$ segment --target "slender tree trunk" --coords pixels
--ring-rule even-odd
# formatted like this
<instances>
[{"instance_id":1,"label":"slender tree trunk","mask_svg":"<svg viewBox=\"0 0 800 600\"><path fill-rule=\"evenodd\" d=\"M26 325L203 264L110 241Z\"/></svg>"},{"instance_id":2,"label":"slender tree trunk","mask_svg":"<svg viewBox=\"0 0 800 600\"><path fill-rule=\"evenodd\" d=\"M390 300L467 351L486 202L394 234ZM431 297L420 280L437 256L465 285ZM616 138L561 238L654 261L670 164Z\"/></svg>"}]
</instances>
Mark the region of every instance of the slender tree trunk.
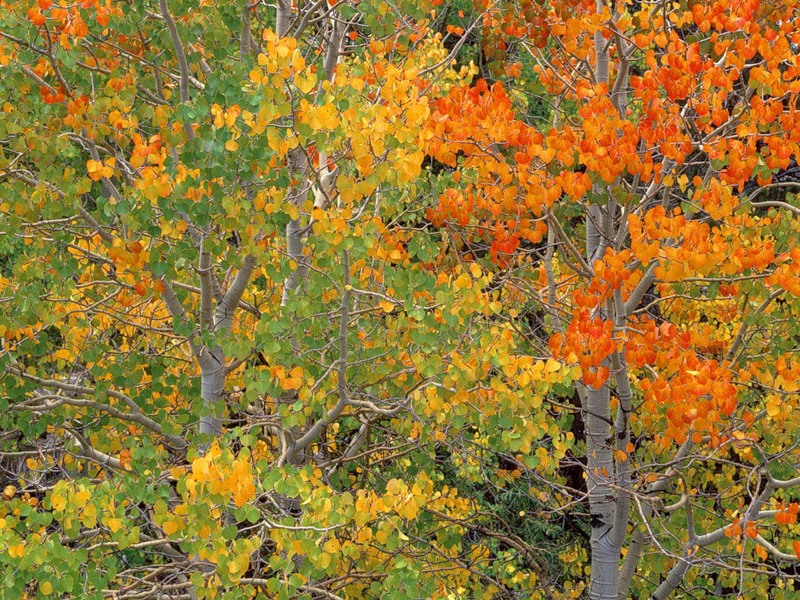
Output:
<instances>
[{"instance_id":1,"label":"slender tree trunk","mask_svg":"<svg viewBox=\"0 0 800 600\"><path fill-rule=\"evenodd\" d=\"M631 499L629 493L631 486L630 465L625 461L615 461L614 450L625 453L630 440L629 425L632 397L625 355L623 351L612 354L602 365L611 369L611 378L598 390L586 388L584 406L586 426L587 480L591 520L591 573L589 593L590 600L617 600L619 592L621 550L626 539ZM607 248L612 247L619 231L626 224L618 222L616 200L609 193L605 203L589 205L586 214L586 259L589 267L604 256ZM595 84L609 84L610 70L609 41L599 29L594 35L595 65ZM627 57L623 56L613 89L608 93L620 113L624 116L628 75ZM606 306L598 308L604 319L613 320L617 329L624 328L627 321L627 311L620 294L616 292L613 298ZM619 406L612 421L611 400L612 381L615 386ZM596 198L606 191L605 186L596 186L595 192ZM597 0L596 11L601 12L604 6L602 0ZM625 52L624 46L617 51Z\"/></svg>"},{"instance_id":2,"label":"slender tree trunk","mask_svg":"<svg viewBox=\"0 0 800 600\"><path fill-rule=\"evenodd\" d=\"M221 434L222 430L222 418L218 406L223 397L225 381L225 359L222 350L219 346L210 351L206 351L207 357L201 362L201 396L204 406L208 413L200 416L199 433L207 438L202 442L206 447L210 440Z\"/></svg>"},{"instance_id":3,"label":"slender tree trunk","mask_svg":"<svg viewBox=\"0 0 800 600\"><path fill-rule=\"evenodd\" d=\"M589 596L593 600L616 600L619 565L619 549L614 540L613 531L615 519L616 493L611 486L614 475L614 460L612 448L610 393L609 386L605 385L599 389L587 388L586 431L587 461L587 481L591 523L591 536L590 540L592 569Z\"/></svg>"},{"instance_id":4,"label":"slender tree trunk","mask_svg":"<svg viewBox=\"0 0 800 600\"><path fill-rule=\"evenodd\" d=\"M285 36L288 32L291 20L291 0L277 0L276 23L276 34L279 38Z\"/></svg>"},{"instance_id":5,"label":"slender tree trunk","mask_svg":"<svg viewBox=\"0 0 800 600\"><path fill-rule=\"evenodd\" d=\"M591 530L590 544L592 569L589 590L590 600L616 600L619 569L620 552L615 533L617 492L612 487L615 477L613 449L614 439L610 400L610 382L606 382L600 389L586 388L584 406L587 464L586 468L588 495L590 508ZM607 217L599 205L590 205L586 215L586 251L587 261L590 266L604 244L604 221ZM610 366L607 359L602 366ZM607 319L611 315L602 315Z\"/></svg>"}]
</instances>

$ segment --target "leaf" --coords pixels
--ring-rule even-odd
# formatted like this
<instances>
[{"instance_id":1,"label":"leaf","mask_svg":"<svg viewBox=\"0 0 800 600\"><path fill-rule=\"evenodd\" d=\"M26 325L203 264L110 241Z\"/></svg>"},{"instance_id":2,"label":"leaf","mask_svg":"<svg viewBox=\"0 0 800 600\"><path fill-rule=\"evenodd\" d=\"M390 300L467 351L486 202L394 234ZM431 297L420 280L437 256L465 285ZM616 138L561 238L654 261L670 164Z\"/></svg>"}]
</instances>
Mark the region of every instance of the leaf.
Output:
<instances>
[{"instance_id":1,"label":"leaf","mask_svg":"<svg viewBox=\"0 0 800 600\"><path fill-rule=\"evenodd\" d=\"M294 82L296 86L302 93L307 94L311 92L316 87L317 81L316 76L309 70L307 69L294 75Z\"/></svg>"},{"instance_id":2,"label":"leaf","mask_svg":"<svg viewBox=\"0 0 800 600\"><path fill-rule=\"evenodd\" d=\"M79 508L83 508L91 496L90 492L86 490L80 490L75 493L74 498L75 506Z\"/></svg>"},{"instance_id":3,"label":"leaf","mask_svg":"<svg viewBox=\"0 0 800 600\"><path fill-rule=\"evenodd\" d=\"M109 518L105 520L105 525L110 529L112 533L117 533L123 526L123 521L117 518Z\"/></svg>"},{"instance_id":4,"label":"leaf","mask_svg":"<svg viewBox=\"0 0 800 600\"><path fill-rule=\"evenodd\" d=\"M330 131L337 128L339 124L339 119L336 108L333 104L326 104L319 106L312 106L302 100L301 106L305 105L300 116L301 121L309 125L310 128L315 131L326 130Z\"/></svg>"},{"instance_id":5,"label":"leaf","mask_svg":"<svg viewBox=\"0 0 800 600\"><path fill-rule=\"evenodd\" d=\"M167 536L173 535L181 529L181 525L179 521L175 520L167 520L162 524L162 528L164 532Z\"/></svg>"}]
</instances>

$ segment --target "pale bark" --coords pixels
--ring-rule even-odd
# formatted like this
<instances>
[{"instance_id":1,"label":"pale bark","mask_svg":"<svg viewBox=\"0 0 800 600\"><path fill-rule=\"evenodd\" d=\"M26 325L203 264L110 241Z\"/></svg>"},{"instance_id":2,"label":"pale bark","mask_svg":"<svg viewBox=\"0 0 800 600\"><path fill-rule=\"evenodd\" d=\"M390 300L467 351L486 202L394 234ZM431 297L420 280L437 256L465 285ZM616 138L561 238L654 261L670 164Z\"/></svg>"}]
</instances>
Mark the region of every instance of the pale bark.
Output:
<instances>
[{"instance_id":1,"label":"pale bark","mask_svg":"<svg viewBox=\"0 0 800 600\"><path fill-rule=\"evenodd\" d=\"M207 446L211 439L222 433L222 419L218 405L223 396L225 379L225 369L224 354L219 346L211 350L205 349L203 354L199 357L201 366L201 397L203 401L204 409L209 412L200 417L199 430L201 437L205 436L201 443Z\"/></svg>"},{"instance_id":2,"label":"pale bark","mask_svg":"<svg viewBox=\"0 0 800 600\"><path fill-rule=\"evenodd\" d=\"M608 84L609 76L609 60L608 43L602 35L602 31L598 29L594 34L594 45L596 61L595 70L595 81L597 84L604 83ZM602 12L604 5L603 0L596 0L596 10L598 14Z\"/></svg>"},{"instance_id":3,"label":"pale bark","mask_svg":"<svg viewBox=\"0 0 800 600\"><path fill-rule=\"evenodd\" d=\"M616 517L615 510L616 493L612 487L614 476L613 439L609 388L607 384L598 389L585 387L585 398L583 402L586 442L587 464L586 471L591 523L591 534L590 541L592 570L589 589L590 600L601 600L616 599L617 582L619 565L619 551L614 542L613 531ZM587 262L591 262L602 242L601 227L603 212L599 205L589 205L586 216L586 252Z\"/></svg>"},{"instance_id":4,"label":"pale bark","mask_svg":"<svg viewBox=\"0 0 800 600\"><path fill-rule=\"evenodd\" d=\"M222 415L219 409L219 404L223 397L225 383L226 367L225 355L220 345L210 349L205 348L198 357L201 368L201 396L208 414L202 416L200 420L199 433L214 438L222 432ZM256 264L255 257L247 256L229 289L218 303L213 320L213 329L216 334L226 335L231 332L234 312L249 282Z\"/></svg>"},{"instance_id":5,"label":"pale bark","mask_svg":"<svg viewBox=\"0 0 800 600\"><path fill-rule=\"evenodd\" d=\"M655 281L655 269L658 263L654 262L650 266L632 292L629 298L624 305L624 309L626 317L630 317L638 307L641 301L650 287Z\"/></svg>"},{"instance_id":6,"label":"pale bark","mask_svg":"<svg viewBox=\"0 0 800 600\"><path fill-rule=\"evenodd\" d=\"M167 0L159 0L159 5L162 16L166 24L173 46L179 66L180 78L179 85L181 102L185 103L189 101L189 88L190 76L187 58L174 20L168 8ZM193 140L195 136L193 125L190 123L184 123L184 129L187 135L188 139Z\"/></svg>"},{"instance_id":7,"label":"pale bark","mask_svg":"<svg viewBox=\"0 0 800 600\"><path fill-rule=\"evenodd\" d=\"M698 537L690 525L688 542L684 545L684 554L667 574L652 596L652 600L666 600L681 584L685 574L691 566L698 549L718 543L728 537L727 527L721 527ZM769 477L764 487L754 499L748 508L740 523L743 532L746 528L747 522L758 521L762 506L769 500L776 487L774 481Z\"/></svg>"},{"instance_id":8,"label":"pale bark","mask_svg":"<svg viewBox=\"0 0 800 600\"><path fill-rule=\"evenodd\" d=\"M223 397L226 370L224 353L220 345L209 348L201 344L196 333L188 339L201 370L201 397L206 414L200 417L199 433L205 437L204 448L210 443L210 439L220 434L222 430L222 416L219 405ZM214 313L212 329L215 333L223 335L230 333L233 322L233 316L254 270L256 263L254 256L246 256L230 288L220 300ZM185 310L168 280L162 278L165 288L162 298L173 317L185 325L188 320ZM201 277L201 296L208 293L208 282Z\"/></svg>"},{"instance_id":9,"label":"pale bark","mask_svg":"<svg viewBox=\"0 0 800 600\"><path fill-rule=\"evenodd\" d=\"M597 258L596 254L602 244L601 226L603 218L603 211L599 205L590 205L587 210L585 221L586 227L586 260L589 267L593 269L593 261ZM599 193L599 188L595 185L595 192Z\"/></svg>"},{"instance_id":10,"label":"pale bark","mask_svg":"<svg viewBox=\"0 0 800 600\"><path fill-rule=\"evenodd\" d=\"M632 492L630 460L615 461L614 453L625 454L630 441L630 417L633 397L624 350L612 354L602 365L611 368L611 379L599 390L585 388L585 401L584 406L587 461L586 471L592 530L590 540L592 569L589 588L590 600L617 600L619 592L621 551L627 537ZM585 220L586 228L585 260L591 272L596 260L602 259L606 251L624 231L626 225L624 216L620 216L616 200L601 184L594 187L595 197L606 194L601 204L592 204L587 207ZM618 53L622 55L613 88L607 93L621 115L625 115L629 72L626 46L617 35ZM594 35L595 65L594 79L596 84L609 84L610 66L609 42L598 29ZM616 291L612 300L598 310L601 317L613 321L616 330L624 330L630 312L623 302L620 292ZM618 402L617 412L613 419L611 412L611 386L613 381ZM603 1L598 0L595 7L598 13L604 9Z\"/></svg>"},{"instance_id":11,"label":"pale bark","mask_svg":"<svg viewBox=\"0 0 800 600\"><path fill-rule=\"evenodd\" d=\"M587 388L586 414L585 418L587 463L586 471L591 523L591 536L590 541L592 561L592 569L589 596L593 600L616 599L618 570L619 566L619 551L613 540L616 493L613 487L614 460L612 446L610 395L609 387L605 385L599 389Z\"/></svg>"},{"instance_id":12,"label":"pale bark","mask_svg":"<svg viewBox=\"0 0 800 600\"><path fill-rule=\"evenodd\" d=\"M310 258L306 252L303 236L305 229L301 224L300 218L290 220L286 226L287 256L295 265L293 272L285 279L281 302L285 307L309 274ZM317 102L322 101L323 81L333 81L335 74L335 68L340 58L342 44L348 25L338 17L338 11L332 11L328 21L329 33L326 39L326 51L323 63L325 78L320 84L317 93ZM296 172L296 179L301 181L300 186L287 192L287 201L300 208L305 200L313 183L308 173L313 170L313 165L308 165L308 158L302 149L298 149L289 156L290 167ZM315 193L314 205L319 208L323 207L327 200L333 193L335 170L329 170L324 159L326 155L324 149L320 152L320 172ZM282 20L282 3L278 2L278 21ZM279 36L287 34L288 22L285 31L279 26L277 32Z\"/></svg>"},{"instance_id":13,"label":"pale bark","mask_svg":"<svg viewBox=\"0 0 800 600\"><path fill-rule=\"evenodd\" d=\"M303 229L299 218L288 221L286 228L287 252L288 259L295 263L292 273L285 280L282 294L281 305L286 306L293 295L305 279L309 268L309 257L305 255L304 243L302 239ZM306 178L308 167L305 155L300 151L294 154L300 163L297 168L298 175L303 181L299 189L292 191L288 200L299 207L303 202L311 185Z\"/></svg>"},{"instance_id":14,"label":"pale bark","mask_svg":"<svg viewBox=\"0 0 800 600\"><path fill-rule=\"evenodd\" d=\"M277 0L276 23L276 28L275 32L278 37L284 37L288 32L291 20L291 0Z\"/></svg>"}]
</instances>

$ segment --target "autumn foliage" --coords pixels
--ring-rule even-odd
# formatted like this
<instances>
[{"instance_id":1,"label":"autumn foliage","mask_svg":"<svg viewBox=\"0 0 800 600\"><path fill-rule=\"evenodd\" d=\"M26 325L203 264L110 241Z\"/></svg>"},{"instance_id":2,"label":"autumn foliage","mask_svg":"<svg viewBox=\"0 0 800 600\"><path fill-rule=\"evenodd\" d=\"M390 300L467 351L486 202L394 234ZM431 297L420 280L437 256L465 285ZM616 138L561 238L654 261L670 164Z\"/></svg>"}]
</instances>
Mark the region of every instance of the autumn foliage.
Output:
<instances>
[{"instance_id":1,"label":"autumn foliage","mask_svg":"<svg viewBox=\"0 0 800 600\"><path fill-rule=\"evenodd\" d=\"M252 2L0 0L0 537L2 598L591 598L793 598L800 552L799 392L800 240L800 6L793 0L610 2L582 0Z\"/></svg>"}]
</instances>

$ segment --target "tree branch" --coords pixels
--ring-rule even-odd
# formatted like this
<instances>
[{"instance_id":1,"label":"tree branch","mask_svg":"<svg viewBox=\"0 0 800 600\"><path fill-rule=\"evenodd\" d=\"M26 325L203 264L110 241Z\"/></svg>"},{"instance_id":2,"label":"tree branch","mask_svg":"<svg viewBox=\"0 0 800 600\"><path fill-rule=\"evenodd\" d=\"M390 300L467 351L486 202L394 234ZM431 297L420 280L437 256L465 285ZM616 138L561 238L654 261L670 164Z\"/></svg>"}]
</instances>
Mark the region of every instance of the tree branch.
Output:
<instances>
[{"instance_id":1,"label":"tree branch","mask_svg":"<svg viewBox=\"0 0 800 600\"><path fill-rule=\"evenodd\" d=\"M339 334L339 356L337 368L337 390L339 398L336 404L325 416L320 419L302 436L296 441L290 453L290 457L301 451L316 439L323 429L340 415L348 403L348 398L346 373L348 365L348 354L347 331L349 316L349 307L351 291L350 286L350 273L349 252L345 249L342 253L343 258L344 278L345 284L341 307Z\"/></svg>"}]
</instances>

